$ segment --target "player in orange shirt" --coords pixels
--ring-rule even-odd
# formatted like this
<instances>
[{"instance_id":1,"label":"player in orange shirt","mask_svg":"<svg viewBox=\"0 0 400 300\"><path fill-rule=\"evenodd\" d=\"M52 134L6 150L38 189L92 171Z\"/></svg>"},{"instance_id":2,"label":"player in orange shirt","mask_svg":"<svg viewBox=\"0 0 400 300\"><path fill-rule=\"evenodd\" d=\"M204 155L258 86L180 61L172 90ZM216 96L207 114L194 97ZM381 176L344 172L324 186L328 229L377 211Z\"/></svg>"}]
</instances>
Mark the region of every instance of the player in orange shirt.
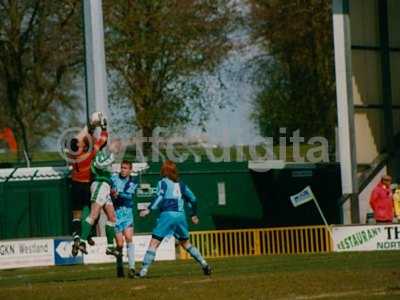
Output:
<instances>
[{"instance_id":1,"label":"player in orange shirt","mask_svg":"<svg viewBox=\"0 0 400 300\"><path fill-rule=\"evenodd\" d=\"M94 137L94 131L96 124L90 124L89 127L85 127L77 136L71 139L70 144L70 150L68 154L69 161L72 167L71 182L71 199L73 216L72 225L73 236L75 245L72 250L72 255L76 256L78 252L81 224L82 217L86 218L89 213L90 207L90 199L91 195L90 191L90 187L92 179L91 168L91 164L97 152L107 144L108 136L106 119L100 114L100 122L101 132L99 138Z\"/></svg>"}]
</instances>

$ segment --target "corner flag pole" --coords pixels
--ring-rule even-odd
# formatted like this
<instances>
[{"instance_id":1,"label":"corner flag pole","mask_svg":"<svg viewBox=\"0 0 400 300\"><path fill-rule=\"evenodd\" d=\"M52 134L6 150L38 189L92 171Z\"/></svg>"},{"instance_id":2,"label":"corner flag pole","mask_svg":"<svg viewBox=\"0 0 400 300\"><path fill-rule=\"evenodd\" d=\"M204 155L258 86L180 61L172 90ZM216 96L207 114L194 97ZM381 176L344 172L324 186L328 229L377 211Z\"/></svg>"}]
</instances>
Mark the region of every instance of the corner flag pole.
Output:
<instances>
[{"instance_id":1,"label":"corner flag pole","mask_svg":"<svg viewBox=\"0 0 400 300\"><path fill-rule=\"evenodd\" d=\"M308 186L305 188L297 194L290 196L290 200L295 208L296 207L297 207L312 200L315 204L321 217L322 217L324 223L333 241L333 235L328 223L319 205L317 200L310 187L311 186Z\"/></svg>"},{"instance_id":2,"label":"corner flag pole","mask_svg":"<svg viewBox=\"0 0 400 300\"><path fill-rule=\"evenodd\" d=\"M333 241L333 235L328 223L318 203L318 202L314 196L313 199L313 200L323 220L325 224L326 228L328 231Z\"/></svg>"},{"instance_id":3,"label":"corner flag pole","mask_svg":"<svg viewBox=\"0 0 400 300\"><path fill-rule=\"evenodd\" d=\"M333 242L333 236L332 231L321 209L317 200L310 187L308 187L310 192L312 196L313 201L315 204L321 217L322 218L326 228L330 235Z\"/></svg>"}]
</instances>

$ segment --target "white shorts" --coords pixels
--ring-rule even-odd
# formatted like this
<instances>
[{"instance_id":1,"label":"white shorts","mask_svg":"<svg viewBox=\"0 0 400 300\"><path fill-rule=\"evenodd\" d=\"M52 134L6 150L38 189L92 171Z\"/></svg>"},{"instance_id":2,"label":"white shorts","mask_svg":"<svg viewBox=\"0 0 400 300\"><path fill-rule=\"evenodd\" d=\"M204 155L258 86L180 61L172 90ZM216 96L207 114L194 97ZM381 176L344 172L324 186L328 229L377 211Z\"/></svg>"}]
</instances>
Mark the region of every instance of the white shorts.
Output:
<instances>
[{"instance_id":1,"label":"white shorts","mask_svg":"<svg viewBox=\"0 0 400 300\"><path fill-rule=\"evenodd\" d=\"M91 184L91 200L92 204L94 202L98 203L102 207L108 204L112 204L111 198L110 195L111 190L110 185L106 182L98 182L96 181Z\"/></svg>"}]
</instances>

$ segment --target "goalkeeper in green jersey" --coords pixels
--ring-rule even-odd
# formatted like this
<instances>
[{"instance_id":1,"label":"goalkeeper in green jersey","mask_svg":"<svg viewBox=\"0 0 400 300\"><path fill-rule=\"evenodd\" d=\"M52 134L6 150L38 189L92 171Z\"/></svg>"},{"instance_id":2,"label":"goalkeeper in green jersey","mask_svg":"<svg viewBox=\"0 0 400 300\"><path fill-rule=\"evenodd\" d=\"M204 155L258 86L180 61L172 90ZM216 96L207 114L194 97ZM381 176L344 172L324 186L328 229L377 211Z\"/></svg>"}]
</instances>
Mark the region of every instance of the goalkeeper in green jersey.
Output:
<instances>
[{"instance_id":1,"label":"goalkeeper in green jersey","mask_svg":"<svg viewBox=\"0 0 400 300\"><path fill-rule=\"evenodd\" d=\"M91 166L93 177L93 181L91 185L91 208L90 215L82 222L81 233L81 241L79 247L79 249L82 253L87 254L86 246L86 242L89 236L91 227L99 216L102 209L103 209L107 217L106 227L105 228L107 240L107 245L106 254L118 257L123 254L114 247L115 228L116 216L110 194L111 192L111 166L114 161L114 156L119 150L121 146L119 141L116 140L111 143L108 149L104 149L96 154Z\"/></svg>"}]
</instances>

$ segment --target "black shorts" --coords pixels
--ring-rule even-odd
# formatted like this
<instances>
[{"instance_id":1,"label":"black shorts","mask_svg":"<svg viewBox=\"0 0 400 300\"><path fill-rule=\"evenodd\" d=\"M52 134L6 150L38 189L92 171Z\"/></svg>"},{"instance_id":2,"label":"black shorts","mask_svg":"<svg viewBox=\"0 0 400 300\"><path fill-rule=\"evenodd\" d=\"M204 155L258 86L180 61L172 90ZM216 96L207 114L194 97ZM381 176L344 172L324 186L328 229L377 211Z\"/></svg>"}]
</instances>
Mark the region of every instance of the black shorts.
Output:
<instances>
[{"instance_id":1,"label":"black shorts","mask_svg":"<svg viewBox=\"0 0 400 300\"><path fill-rule=\"evenodd\" d=\"M90 207L90 200L91 196L90 187L91 183L90 182L86 183L82 182L71 181L71 196L72 210L74 211L81 210L86 206Z\"/></svg>"}]
</instances>

